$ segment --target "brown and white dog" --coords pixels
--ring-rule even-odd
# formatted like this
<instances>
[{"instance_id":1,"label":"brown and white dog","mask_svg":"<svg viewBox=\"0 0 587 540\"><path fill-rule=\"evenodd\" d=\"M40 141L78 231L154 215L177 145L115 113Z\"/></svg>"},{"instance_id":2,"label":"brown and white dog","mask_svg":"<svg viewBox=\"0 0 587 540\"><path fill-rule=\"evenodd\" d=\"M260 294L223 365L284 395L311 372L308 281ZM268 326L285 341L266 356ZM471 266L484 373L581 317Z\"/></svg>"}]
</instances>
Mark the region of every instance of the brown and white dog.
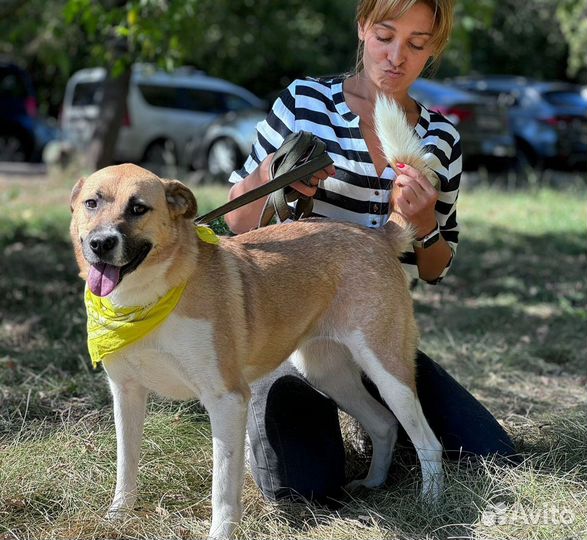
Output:
<instances>
[{"instance_id":1,"label":"brown and white dog","mask_svg":"<svg viewBox=\"0 0 587 540\"><path fill-rule=\"evenodd\" d=\"M150 391L175 400L199 399L209 412L213 438L212 537L229 537L241 518L246 416L250 382L268 373L289 358L313 384L361 422L373 441L373 456L367 476L349 485L377 486L384 482L390 464L399 420L414 444L422 467L423 495L435 501L442 490L441 446L424 417L416 391L414 361L418 336L407 280L398 257L413 240L411 231L392 222L377 230L331 220L306 220L259 229L232 238L222 238L218 245L202 242L194 233L193 219L198 210L192 192L178 181L164 180L133 164L103 168L77 183L71 195L71 235L82 279L117 306L147 306L172 289L187 283L183 296L170 316L149 335L103 360L113 396L117 441L117 481L110 517L131 509L137 497L137 472L147 396ZM388 159L426 168L418 149L402 143L413 140L413 132L395 106L387 104L384 112L396 133L380 133ZM393 414L373 398L360 381L362 371L374 382ZM290 302L292 289L299 291L303 301Z\"/></svg>"}]
</instances>

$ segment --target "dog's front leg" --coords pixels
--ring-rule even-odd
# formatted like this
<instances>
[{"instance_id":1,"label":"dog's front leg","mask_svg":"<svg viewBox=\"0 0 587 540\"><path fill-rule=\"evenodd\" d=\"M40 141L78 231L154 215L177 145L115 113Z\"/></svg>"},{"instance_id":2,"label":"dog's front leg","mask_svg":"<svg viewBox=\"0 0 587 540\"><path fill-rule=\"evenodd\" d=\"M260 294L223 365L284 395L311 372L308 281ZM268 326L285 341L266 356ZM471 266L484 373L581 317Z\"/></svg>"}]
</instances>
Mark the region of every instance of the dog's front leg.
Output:
<instances>
[{"instance_id":1,"label":"dog's front leg","mask_svg":"<svg viewBox=\"0 0 587 540\"><path fill-rule=\"evenodd\" d=\"M211 424L213 440L213 472L212 495L212 522L209 534L211 538L229 538L240 521L242 512L242 490L244 470L244 452L247 408L249 397L248 393L242 392L232 392L227 394L210 396L201 399L208 411Z\"/></svg>"},{"instance_id":2,"label":"dog's front leg","mask_svg":"<svg viewBox=\"0 0 587 540\"><path fill-rule=\"evenodd\" d=\"M132 509L137 497L137 477L139 456L144 424L147 394L147 389L135 383L120 384L110 379L110 384L113 397L114 414L117 444L117 478L114 498L107 517L111 519L121 517L126 512Z\"/></svg>"}]
</instances>

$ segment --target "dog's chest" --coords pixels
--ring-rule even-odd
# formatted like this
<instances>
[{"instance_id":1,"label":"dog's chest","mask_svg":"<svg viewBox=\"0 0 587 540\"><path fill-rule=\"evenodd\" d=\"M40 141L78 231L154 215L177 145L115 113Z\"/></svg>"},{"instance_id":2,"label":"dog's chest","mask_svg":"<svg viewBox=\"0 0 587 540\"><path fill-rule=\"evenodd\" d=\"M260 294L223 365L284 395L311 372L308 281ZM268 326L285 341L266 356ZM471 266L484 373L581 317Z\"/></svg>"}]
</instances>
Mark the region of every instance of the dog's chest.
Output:
<instances>
[{"instance_id":1,"label":"dog's chest","mask_svg":"<svg viewBox=\"0 0 587 540\"><path fill-rule=\"evenodd\" d=\"M163 325L138 343L128 347L106 364L108 375L114 379L135 381L152 391L164 397L180 400L198 399L210 392L222 392L226 388L218 364L219 360L214 343L213 325L208 320L197 320L171 315Z\"/></svg>"}]
</instances>

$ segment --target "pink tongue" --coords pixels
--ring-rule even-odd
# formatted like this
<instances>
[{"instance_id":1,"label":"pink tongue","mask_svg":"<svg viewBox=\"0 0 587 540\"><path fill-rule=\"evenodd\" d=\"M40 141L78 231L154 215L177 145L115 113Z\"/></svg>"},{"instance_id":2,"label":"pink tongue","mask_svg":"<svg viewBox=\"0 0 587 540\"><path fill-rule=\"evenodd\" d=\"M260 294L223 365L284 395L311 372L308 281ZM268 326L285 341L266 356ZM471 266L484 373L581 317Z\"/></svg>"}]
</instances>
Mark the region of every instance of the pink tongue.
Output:
<instances>
[{"instance_id":1,"label":"pink tongue","mask_svg":"<svg viewBox=\"0 0 587 540\"><path fill-rule=\"evenodd\" d=\"M120 278L120 268L115 266L102 263L99 263L91 265L87 281L87 283L92 293L98 296L103 297L111 293L118 283Z\"/></svg>"}]
</instances>

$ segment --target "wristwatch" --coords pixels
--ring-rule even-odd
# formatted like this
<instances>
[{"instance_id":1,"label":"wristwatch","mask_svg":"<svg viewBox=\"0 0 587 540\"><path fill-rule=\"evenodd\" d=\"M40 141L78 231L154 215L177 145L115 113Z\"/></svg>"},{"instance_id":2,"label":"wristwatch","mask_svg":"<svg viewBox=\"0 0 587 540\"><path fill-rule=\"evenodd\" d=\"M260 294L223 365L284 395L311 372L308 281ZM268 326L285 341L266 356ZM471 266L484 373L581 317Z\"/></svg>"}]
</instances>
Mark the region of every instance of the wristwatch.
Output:
<instances>
[{"instance_id":1,"label":"wristwatch","mask_svg":"<svg viewBox=\"0 0 587 540\"><path fill-rule=\"evenodd\" d=\"M440 232L439 225L437 222L435 229L420 239L413 240L413 245L414 247L426 249L436 243L440 238Z\"/></svg>"}]
</instances>

